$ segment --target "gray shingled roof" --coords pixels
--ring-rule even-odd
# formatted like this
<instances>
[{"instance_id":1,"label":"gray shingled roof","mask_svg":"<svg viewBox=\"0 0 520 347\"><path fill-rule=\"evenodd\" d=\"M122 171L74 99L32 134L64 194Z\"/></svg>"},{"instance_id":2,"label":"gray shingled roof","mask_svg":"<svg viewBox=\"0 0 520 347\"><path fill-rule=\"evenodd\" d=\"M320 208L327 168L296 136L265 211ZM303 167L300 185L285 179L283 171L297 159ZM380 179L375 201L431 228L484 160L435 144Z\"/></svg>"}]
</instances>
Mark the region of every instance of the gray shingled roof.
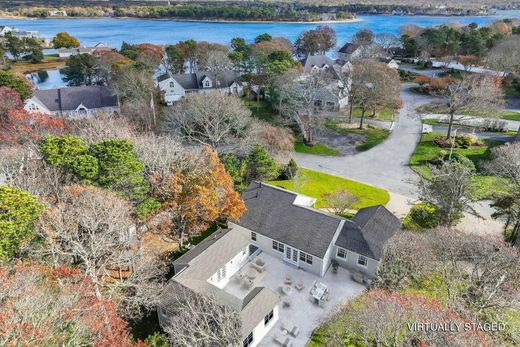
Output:
<instances>
[{"instance_id":1,"label":"gray shingled roof","mask_svg":"<svg viewBox=\"0 0 520 347\"><path fill-rule=\"evenodd\" d=\"M324 257L333 239L334 235L343 219L306 207L298 206L293 204L297 194L269 185L257 183L252 183L242 195L247 210L237 224L283 243L320 258Z\"/></svg>"},{"instance_id":2,"label":"gray shingled roof","mask_svg":"<svg viewBox=\"0 0 520 347\"><path fill-rule=\"evenodd\" d=\"M351 221L347 221L343 227L337 240L335 245L371 258L377 260L381 258L385 243L399 230L401 224L398 218L393 215L388 209L381 205L360 209Z\"/></svg>"},{"instance_id":3,"label":"gray shingled roof","mask_svg":"<svg viewBox=\"0 0 520 347\"><path fill-rule=\"evenodd\" d=\"M200 71L202 72L187 74L175 74L170 76L181 85L185 90L203 89L202 81L206 76L210 78L213 82L213 88L217 87L216 83L217 79L217 74L207 71ZM228 87L236 81L238 80L239 76L235 71L230 70L228 71L224 71L218 74L218 81L220 81L219 88L224 88ZM166 74L165 74L158 77L158 81L160 82L170 77Z\"/></svg>"},{"instance_id":4,"label":"gray shingled roof","mask_svg":"<svg viewBox=\"0 0 520 347\"><path fill-rule=\"evenodd\" d=\"M109 87L105 86L81 86L79 87L69 87L56 89L38 90L35 91L33 97L37 98L46 107L51 111L71 111L76 110L79 105L82 104L89 109L94 109L108 107L118 107L118 100Z\"/></svg>"},{"instance_id":5,"label":"gray shingled roof","mask_svg":"<svg viewBox=\"0 0 520 347\"><path fill-rule=\"evenodd\" d=\"M240 314L242 324L241 333L245 338L254 328L269 312L278 303L278 294L268 288L262 287L254 288L243 300L209 283L208 279L219 269L245 248L251 246L250 241L239 232L233 232L229 229L222 229L214 233L178 259L174 261L174 265L185 265L184 269L174 276L164 288L160 297L160 306L164 309L171 312L175 311L175 301L172 296L177 285L181 285L197 293L214 297L222 304L232 308Z\"/></svg>"},{"instance_id":6,"label":"gray shingled roof","mask_svg":"<svg viewBox=\"0 0 520 347\"><path fill-rule=\"evenodd\" d=\"M338 52L347 54L351 54L356 51L359 46L359 45L352 43L348 42L338 50Z\"/></svg>"},{"instance_id":7,"label":"gray shingled roof","mask_svg":"<svg viewBox=\"0 0 520 347\"><path fill-rule=\"evenodd\" d=\"M330 58L325 55L309 55L305 60L303 63L305 73L306 72L310 72L313 66L316 66L320 68L323 68L323 66L328 65L330 69L334 65L334 61Z\"/></svg>"}]
</instances>

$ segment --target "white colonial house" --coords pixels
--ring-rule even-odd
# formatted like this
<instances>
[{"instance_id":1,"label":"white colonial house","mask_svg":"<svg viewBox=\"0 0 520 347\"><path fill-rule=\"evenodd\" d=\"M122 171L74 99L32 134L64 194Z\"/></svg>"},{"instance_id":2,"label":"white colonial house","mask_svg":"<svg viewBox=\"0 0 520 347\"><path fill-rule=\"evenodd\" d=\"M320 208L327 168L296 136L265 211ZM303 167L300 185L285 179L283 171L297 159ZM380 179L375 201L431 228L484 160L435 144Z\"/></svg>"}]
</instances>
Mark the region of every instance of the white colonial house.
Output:
<instances>
[{"instance_id":1,"label":"white colonial house","mask_svg":"<svg viewBox=\"0 0 520 347\"><path fill-rule=\"evenodd\" d=\"M42 90L36 90L31 98L27 99L24 103L25 110L32 112L37 112L67 118L82 118L100 112L112 114L119 112L119 104L118 99L110 88L106 86L81 86L79 87L70 87Z\"/></svg>"},{"instance_id":2,"label":"white colonial house","mask_svg":"<svg viewBox=\"0 0 520 347\"><path fill-rule=\"evenodd\" d=\"M342 280L337 276L348 276L352 271L358 273L362 280L368 281L375 274L385 244L400 228L400 221L389 211L381 205L362 209L350 220L323 212L312 207L316 199L265 184L255 182L241 195L246 205L246 212L237 223L228 223L228 228L217 231L173 262L175 275L171 278L161 295L158 313L160 324L164 327L174 323L179 308L176 302L176 294L181 287L200 295L210 296L217 299L219 303L236 311L240 320L240 333L243 347L253 347L260 344L270 346L272 342L264 340L282 314L280 306L286 307L286 303L279 292L285 282L276 282L275 287L269 286L264 278L281 274L272 272L278 270L273 261L283 264L279 269L285 268L300 274L306 273L318 280L322 280L331 267L332 262L336 260L340 266L346 269L343 275L336 274L336 281ZM292 346L291 338L276 333L275 340L283 346ZM296 328L291 332L294 337L298 335ZM284 323L282 317L282 326L291 326ZM270 263L264 262L269 257Z\"/></svg>"},{"instance_id":3,"label":"white colonial house","mask_svg":"<svg viewBox=\"0 0 520 347\"><path fill-rule=\"evenodd\" d=\"M229 70L218 73L205 71L196 73L184 74L176 74L172 75L168 73L162 75L157 78L156 84L163 94L164 102L170 106L174 103L180 100L188 94L193 93L205 93L213 91L218 91L243 96L244 92L243 84L239 80L239 74L234 71Z\"/></svg>"}]
</instances>

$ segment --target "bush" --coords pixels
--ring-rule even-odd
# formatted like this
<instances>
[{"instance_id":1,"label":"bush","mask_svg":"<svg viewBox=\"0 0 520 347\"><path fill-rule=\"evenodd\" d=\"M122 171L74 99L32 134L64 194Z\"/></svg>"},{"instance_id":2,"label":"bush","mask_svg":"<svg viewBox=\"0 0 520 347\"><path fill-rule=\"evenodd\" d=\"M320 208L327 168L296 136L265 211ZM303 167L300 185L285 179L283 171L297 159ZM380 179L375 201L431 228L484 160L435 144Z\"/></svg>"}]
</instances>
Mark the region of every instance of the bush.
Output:
<instances>
[{"instance_id":1,"label":"bush","mask_svg":"<svg viewBox=\"0 0 520 347\"><path fill-rule=\"evenodd\" d=\"M455 148L462 148L466 149L472 147L476 147L485 145L483 139L475 135L471 134L464 134L455 136L455 142L453 146ZM438 136L434 138L434 143L438 146L442 148L452 148L452 138L449 139L444 136Z\"/></svg>"},{"instance_id":2,"label":"bush","mask_svg":"<svg viewBox=\"0 0 520 347\"><path fill-rule=\"evenodd\" d=\"M291 159L288 164L284 168L280 177L280 179L291 180L297 177L299 171L299 167L294 159Z\"/></svg>"},{"instance_id":3,"label":"bush","mask_svg":"<svg viewBox=\"0 0 520 347\"><path fill-rule=\"evenodd\" d=\"M483 123L483 125L486 131L493 132L506 132L508 129L507 124L508 123L502 120L492 119L485 119Z\"/></svg>"},{"instance_id":4,"label":"bush","mask_svg":"<svg viewBox=\"0 0 520 347\"><path fill-rule=\"evenodd\" d=\"M408 214L403 221L402 228L406 230L419 230L430 229L438 226L440 220L438 216L436 207L428 204L418 204L413 206Z\"/></svg>"}]
</instances>

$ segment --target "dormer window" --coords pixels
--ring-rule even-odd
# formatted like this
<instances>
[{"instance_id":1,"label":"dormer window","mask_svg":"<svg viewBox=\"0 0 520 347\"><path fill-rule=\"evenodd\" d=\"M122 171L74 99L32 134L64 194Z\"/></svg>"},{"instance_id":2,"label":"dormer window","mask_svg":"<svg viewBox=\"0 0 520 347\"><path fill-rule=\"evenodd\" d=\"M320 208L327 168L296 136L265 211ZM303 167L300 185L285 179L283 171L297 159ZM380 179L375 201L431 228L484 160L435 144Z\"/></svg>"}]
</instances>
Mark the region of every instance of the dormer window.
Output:
<instances>
[{"instance_id":1,"label":"dormer window","mask_svg":"<svg viewBox=\"0 0 520 347\"><path fill-rule=\"evenodd\" d=\"M174 81L170 82L170 88L174 88L174 82L172 82Z\"/></svg>"}]
</instances>

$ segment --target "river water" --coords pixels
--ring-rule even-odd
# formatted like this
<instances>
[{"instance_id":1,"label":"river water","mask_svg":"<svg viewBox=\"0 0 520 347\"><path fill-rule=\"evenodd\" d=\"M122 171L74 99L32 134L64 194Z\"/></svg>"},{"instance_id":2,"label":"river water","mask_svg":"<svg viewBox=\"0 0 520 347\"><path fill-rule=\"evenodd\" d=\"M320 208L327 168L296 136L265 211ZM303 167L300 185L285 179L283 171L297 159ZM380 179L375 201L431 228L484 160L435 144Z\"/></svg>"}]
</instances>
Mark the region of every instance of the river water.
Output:
<instances>
[{"instance_id":1,"label":"river water","mask_svg":"<svg viewBox=\"0 0 520 347\"><path fill-rule=\"evenodd\" d=\"M314 27L318 24L314 24L223 22L200 22L122 18L102 18L90 19L78 18L56 19L8 19L0 18L0 25L14 26L26 30L37 30L43 36L50 39L58 32L65 31L78 38L82 45L88 46L101 42L106 43L115 48L119 48L122 42L137 43L146 42L158 44L176 43L181 40L194 39L198 41L207 41L228 44L233 37L242 37L250 41L258 35L265 32L275 36L284 36L292 40L296 39L301 32ZM327 24L336 29L339 46L352 37L357 30L368 28L377 33L386 32L398 35L400 26L411 24L416 24L422 26L429 26L455 22L466 24L473 22L482 25L499 19L516 17L520 19L520 11L504 11L492 16L478 16L456 17L434 16L359 16L360 22L331 23Z\"/></svg>"}]
</instances>

